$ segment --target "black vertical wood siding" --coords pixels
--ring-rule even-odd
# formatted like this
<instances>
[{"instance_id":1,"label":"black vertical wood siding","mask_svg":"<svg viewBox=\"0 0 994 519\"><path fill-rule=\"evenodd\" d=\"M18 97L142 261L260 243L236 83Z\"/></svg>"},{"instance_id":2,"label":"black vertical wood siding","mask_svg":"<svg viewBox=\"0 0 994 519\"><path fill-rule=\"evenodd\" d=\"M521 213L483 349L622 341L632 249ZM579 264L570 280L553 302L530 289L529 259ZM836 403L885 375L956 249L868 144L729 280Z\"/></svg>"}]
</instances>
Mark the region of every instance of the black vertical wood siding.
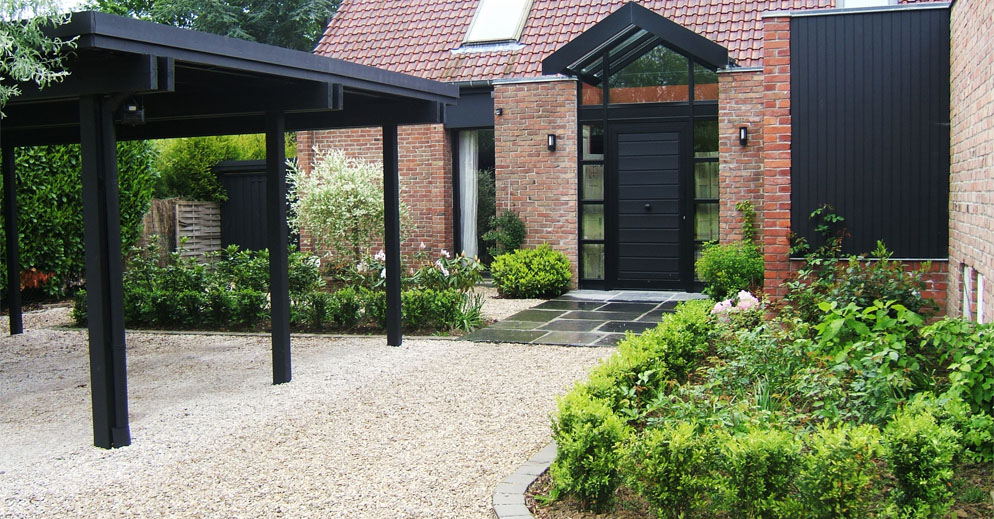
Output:
<instances>
[{"instance_id":1,"label":"black vertical wood siding","mask_svg":"<svg viewBox=\"0 0 994 519\"><path fill-rule=\"evenodd\" d=\"M266 207L265 195L266 191L265 161L233 161L223 163L214 169L229 198L221 206L221 240L222 246L236 245L243 249L256 250L266 249L268 245L266 241L267 236Z\"/></svg>"},{"instance_id":2,"label":"black vertical wood siding","mask_svg":"<svg viewBox=\"0 0 994 519\"><path fill-rule=\"evenodd\" d=\"M808 215L819 206L830 203L844 219L850 237L845 243L846 253L871 252L879 238L900 258L944 258L948 257L949 99L949 14L947 8L868 13L797 17L791 20L792 187L792 230L818 244Z\"/></svg>"}]
</instances>

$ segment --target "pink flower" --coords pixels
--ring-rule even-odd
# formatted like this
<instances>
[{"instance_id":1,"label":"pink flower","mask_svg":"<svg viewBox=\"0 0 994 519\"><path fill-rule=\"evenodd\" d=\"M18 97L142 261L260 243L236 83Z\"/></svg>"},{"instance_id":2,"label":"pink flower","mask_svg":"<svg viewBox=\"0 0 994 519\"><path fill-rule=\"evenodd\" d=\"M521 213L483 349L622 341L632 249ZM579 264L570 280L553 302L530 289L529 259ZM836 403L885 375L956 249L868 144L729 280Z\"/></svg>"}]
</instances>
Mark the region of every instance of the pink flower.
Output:
<instances>
[{"instance_id":1,"label":"pink flower","mask_svg":"<svg viewBox=\"0 0 994 519\"><path fill-rule=\"evenodd\" d=\"M761 303L752 294L744 290L739 292L738 297L738 303L735 309L744 311L759 307Z\"/></svg>"},{"instance_id":2,"label":"pink flower","mask_svg":"<svg viewBox=\"0 0 994 519\"><path fill-rule=\"evenodd\" d=\"M377 261L381 262L385 261L386 257L385 252L381 249L374 257Z\"/></svg>"},{"instance_id":3,"label":"pink flower","mask_svg":"<svg viewBox=\"0 0 994 519\"><path fill-rule=\"evenodd\" d=\"M422 242L424 241L420 242L419 247L420 250L425 250L426 246L424 242Z\"/></svg>"},{"instance_id":4,"label":"pink flower","mask_svg":"<svg viewBox=\"0 0 994 519\"><path fill-rule=\"evenodd\" d=\"M731 300L726 300L716 303L711 312L713 314L722 314L728 312L732 307Z\"/></svg>"},{"instance_id":5,"label":"pink flower","mask_svg":"<svg viewBox=\"0 0 994 519\"><path fill-rule=\"evenodd\" d=\"M445 249L442 249L440 254L446 258L450 258L451 257L449 252Z\"/></svg>"}]
</instances>

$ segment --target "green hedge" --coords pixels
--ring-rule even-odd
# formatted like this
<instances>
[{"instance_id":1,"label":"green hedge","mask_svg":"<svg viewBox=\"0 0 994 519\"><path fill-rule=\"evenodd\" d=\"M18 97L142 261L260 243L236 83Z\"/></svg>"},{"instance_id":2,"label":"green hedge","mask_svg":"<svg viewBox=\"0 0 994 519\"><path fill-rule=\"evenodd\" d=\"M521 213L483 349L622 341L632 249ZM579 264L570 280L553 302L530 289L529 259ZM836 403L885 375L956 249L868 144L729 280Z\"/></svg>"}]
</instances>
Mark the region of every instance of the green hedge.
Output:
<instances>
[{"instance_id":1,"label":"green hedge","mask_svg":"<svg viewBox=\"0 0 994 519\"><path fill-rule=\"evenodd\" d=\"M560 295L569 289L571 279L570 262L562 252L552 250L546 243L534 249L522 249L496 257L490 267L494 282L501 296L511 298L552 298Z\"/></svg>"},{"instance_id":2,"label":"green hedge","mask_svg":"<svg viewBox=\"0 0 994 519\"><path fill-rule=\"evenodd\" d=\"M153 245L132 254L124 275L124 318L129 327L254 330L264 328L270 317L269 292L269 251L243 251L234 246L209 255L205 264L173 252L165 265L160 265L157 248ZM304 253L291 251L289 255L290 315L292 328L301 331L351 330L386 326L386 295L382 290L346 287L332 293L323 292L317 259ZM454 289L415 289L402 291L403 326L407 331L447 331L453 329L468 330L480 324L480 300ZM86 325L86 290L81 290L74 299L73 318L79 326Z\"/></svg>"},{"instance_id":3,"label":"green hedge","mask_svg":"<svg viewBox=\"0 0 994 519\"><path fill-rule=\"evenodd\" d=\"M711 313L711 301L695 301L680 306L656 327L640 335L628 334L616 351L561 400L552 421L553 436L560 448L552 468L550 497L571 496L583 507L604 509L619 495L639 494L657 517L826 518L943 518L950 512L958 491L985 494L991 490L964 478L957 482L954 470L980 461L980 474L989 473L992 419L985 409L986 397L974 388L990 385L989 370L966 384L963 365L986 367L987 328L950 319L913 333L900 323L911 322L900 308L891 316L888 302L846 313L847 326L834 326L841 314L830 304L818 324L786 319L754 326ZM906 359L900 371L887 368Z\"/></svg>"},{"instance_id":4,"label":"green hedge","mask_svg":"<svg viewBox=\"0 0 994 519\"><path fill-rule=\"evenodd\" d=\"M40 273L53 275L39 287L50 296L62 296L69 289L77 285L83 276L85 266L83 236L81 173L81 161L78 144L27 148L17 148L15 152L17 187L19 246L22 270L34 269ZM122 251L128 251L141 235L141 222L152 197L156 177L151 167L156 153L148 142L121 142L117 147ZM5 243L0 241L0 268L6 273ZM0 284L6 293L6 275L3 275Z\"/></svg>"}]
</instances>

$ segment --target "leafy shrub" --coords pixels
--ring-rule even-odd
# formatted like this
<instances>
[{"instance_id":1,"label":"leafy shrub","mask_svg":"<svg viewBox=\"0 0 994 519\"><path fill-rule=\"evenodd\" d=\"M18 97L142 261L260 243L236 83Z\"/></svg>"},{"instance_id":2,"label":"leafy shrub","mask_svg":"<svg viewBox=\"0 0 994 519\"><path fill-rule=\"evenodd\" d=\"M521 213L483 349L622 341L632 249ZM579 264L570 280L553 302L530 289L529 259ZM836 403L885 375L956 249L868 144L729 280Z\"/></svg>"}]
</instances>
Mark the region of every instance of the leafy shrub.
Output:
<instances>
[{"instance_id":1,"label":"leafy shrub","mask_svg":"<svg viewBox=\"0 0 994 519\"><path fill-rule=\"evenodd\" d=\"M453 289L462 292L467 292L482 280L483 265L475 258L468 257L464 254L455 255L453 258L448 251L443 249L438 259L433 263L422 261L422 266L418 268L410 282L415 285L425 289L442 290Z\"/></svg>"},{"instance_id":2,"label":"leafy shrub","mask_svg":"<svg viewBox=\"0 0 994 519\"><path fill-rule=\"evenodd\" d=\"M19 240L20 261L23 270L33 269L45 275L39 289L49 296L62 296L69 289L79 284L85 268L83 229L80 150L78 145L15 148L16 178L19 236L31 238ZM155 156L155 150L146 142L136 141L117 143L119 201L122 255L128 251L141 235L143 214L147 211L152 196L155 179L151 166ZM0 240L0 269L6 273L6 243ZM3 275L0 285L5 292L7 279Z\"/></svg>"},{"instance_id":3,"label":"leafy shrub","mask_svg":"<svg viewBox=\"0 0 994 519\"><path fill-rule=\"evenodd\" d=\"M928 519L937 519L945 516L951 504L951 493L948 486L953 474L952 463L960 448L958 441L959 436L950 426L938 424L930 412L922 412L913 414L902 409L895 414L894 418L884 429L883 442L887 450L885 457L896 482L896 487L893 493L893 500L901 517Z\"/></svg>"},{"instance_id":4,"label":"leafy shrub","mask_svg":"<svg viewBox=\"0 0 994 519\"><path fill-rule=\"evenodd\" d=\"M994 417L983 412L976 412L962 399L959 388L953 388L940 395L925 392L917 394L908 401L904 407L905 413L914 414L929 413L941 424L951 426L961 436L961 445L964 449L963 458L969 462L988 463L994 461Z\"/></svg>"},{"instance_id":5,"label":"leafy shrub","mask_svg":"<svg viewBox=\"0 0 994 519\"><path fill-rule=\"evenodd\" d=\"M299 233L303 228L311 235L316 249L329 251L336 263L330 266L332 271L359 264L374 244L383 243L384 218L381 164L347 157L343 150L316 151L316 159L309 173L294 163L291 167L287 178L288 188L287 198L292 209L288 218L290 226ZM407 207L401 202L400 209L402 228L407 225Z\"/></svg>"},{"instance_id":6,"label":"leafy shrub","mask_svg":"<svg viewBox=\"0 0 994 519\"><path fill-rule=\"evenodd\" d=\"M452 289L435 290L429 289L415 289L402 292L401 296L402 304L402 321L408 330L423 330L432 328L451 329L457 325L457 320L464 301L464 295L459 291Z\"/></svg>"},{"instance_id":7,"label":"leafy shrub","mask_svg":"<svg viewBox=\"0 0 994 519\"><path fill-rule=\"evenodd\" d=\"M85 289L80 289L75 292L72 297L73 306L71 312L71 317L74 323L78 327L83 327L87 326L87 308L86 304L87 292Z\"/></svg>"},{"instance_id":8,"label":"leafy shrub","mask_svg":"<svg viewBox=\"0 0 994 519\"><path fill-rule=\"evenodd\" d=\"M343 329L350 329L356 326L360 319L363 305L359 294L353 287L345 287L333 293L333 300L329 306L329 317L331 322L337 327Z\"/></svg>"},{"instance_id":9,"label":"leafy shrub","mask_svg":"<svg viewBox=\"0 0 994 519\"><path fill-rule=\"evenodd\" d=\"M922 330L922 335L939 352L941 360L949 371L949 380L952 388L958 391L970 405L973 412L994 416L994 327L990 325L980 325L961 319L946 318L931 325Z\"/></svg>"},{"instance_id":10,"label":"leafy shrub","mask_svg":"<svg viewBox=\"0 0 994 519\"><path fill-rule=\"evenodd\" d=\"M520 250L496 257L491 266L491 272L498 291L502 297L517 298L550 298L559 296L569 288L571 277L570 264L564 253L551 249L546 243L534 249Z\"/></svg>"},{"instance_id":11,"label":"leafy shrub","mask_svg":"<svg viewBox=\"0 0 994 519\"><path fill-rule=\"evenodd\" d=\"M503 254L507 254L520 249L524 241L526 234L525 225L517 213L506 209L499 217L491 217L488 231L482 235L483 242L494 244L489 247L489 254L495 258Z\"/></svg>"},{"instance_id":12,"label":"leafy shrub","mask_svg":"<svg viewBox=\"0 0 994 519\"><path fill-rule=\"evenodd\" d=\"M621 465L626 484L646 499L652 506L657 517L676 519L693 516L706 510L711 504L710 488L714 478L710 471L713 465L714 436L707 433L699 434L695 424L687 422L667 423L659 428L647 430L628 441L622 451Z\"/></svg>"},{"instance_id":13,"label":"leafy shrub","mask_svg":"<svg viewBox=\"0 0 994 519\"><path fill-rule=\"evenodd\" d=\"M883 454L879 429L868 425L854 427L845 423L833 428L824 423L807 440L807 451L802 458L798 483L805 508L812 519L860 519L872 516L873 498L877 490L876 486L879 476L878 466L873 462Z\"/></svg>"},{"instance_id":14,"label":"leafy shrub","mask_svg":"<svg viewBox=\"0 0 994 519\"><path fill-rule=\"evenodd\" d=\"M695 266L698 277L706 284L704 292L716 299L724 299L742 290L761 286L764 274L764 259L757 245L749 242L734 242L725 244L712 243L705 245L700 258L696 261Z\"/></svg>"},{"instance_id":15,"label":"leafy shrub","mask_svg":"<svg viewBox=\"0 0 994 519\"><path fill-rule=\"evenodd\" d=\"M916 313L928 313L937 308L934 302L923 296L926 286L925 277L932 265L926 261L917 271L905 272L903 263L890 259L893 253L887 249L883 241L878 241L876 249L867 255L851 255L846 262L840 261L844 231L836 230L826 222L817 227L827 236L826 244L805 256L805 265L798 272L797 277L786 284L788 291L785 299L806 321L818 320L818 305L822 302L835 302L842 306L852 302L861 307L867 307L875 301L892 301ZM820 216L812 212L812 218Z\"/></svg>"},{"instance_id":16,"label":"leafy shrub","mask_svg":"<svg viewBox=\"0 0 994 519\"><path fill-rule=\"evenodd\" d=\"M770 429L756 429L742 435L726 435L721 445L722 461L727 479L724 483L724 496L733 517L749 518L793 517L797 512L797 505L791 493L800 455L800 444L787 432Z\"/></svg>"},{"instance_id":17,"label":"leafy shrub","mask_svg":"<svg viewBox=\"0 0 994 519\"><path fill-rule=\"evenodd\" d=\"M859 419L880 423L885 422L903 400L916 392L933 388L935 381L931 374L934 369L931 357L919 351L918 329L923 323L922 317L900 305L877 301L868 307L861 308L852 303L840 308L837 303L821 303L820 309L825 312L823 319L814 327L817 331L817 351L838 361L834 370L842 375L848 386L851 410Z\"/></svg>"},{"instance_id":18,"label":"leafy shrub","mask_svg":"<svg viewBox=\"0 0 994 519\"><path fill-rule=\"evenodd\" d=\"M709 347L708 338L713 328L713 322L710 312L714 304L708 300L697 300L686 302L678 306L674 313L664 317L659 325L639 335L627 335L619 347L626 351L639 350L649 352L653 358L658 358L667 368L669 377L679 381L684 381L690 371L694 369Z\"/></svg>"},{"instance_id":19,"label":"leafy shrub","mask_svg":"<svg viewBox=\"0 0 994 519\"><path fill-rule=\"evenodd\" d=\"M261 160L266 158L265 136L261 134L249 135L215 136L171 139L156 141L155 145L159 150L156 168L160 173L159 181L155 191L158 198L168 198L177 197L187 200L196 200L224 202L227 198L227 194L212 169L221 162L231 160ZM295 139L287 139L285 152L289 158L296 154Z\"/></svg>"},{"instance_id":20,"label":"leafy shrub","mask_svg":"<svg viewBox=\"0 0 994 519\"><path fill-rule=\"evenodd\" d=\"M620 482L618 468L620 443L625 439L627 432L623 421L615 415L605 401L593 398L584 390L574 390L558 400L558 413L552 424L554 438L558 446L557 455L549 470L557 491L578 498L583 508L604 509L612 503L614 492Z\"/></svg>"}]
</instances>

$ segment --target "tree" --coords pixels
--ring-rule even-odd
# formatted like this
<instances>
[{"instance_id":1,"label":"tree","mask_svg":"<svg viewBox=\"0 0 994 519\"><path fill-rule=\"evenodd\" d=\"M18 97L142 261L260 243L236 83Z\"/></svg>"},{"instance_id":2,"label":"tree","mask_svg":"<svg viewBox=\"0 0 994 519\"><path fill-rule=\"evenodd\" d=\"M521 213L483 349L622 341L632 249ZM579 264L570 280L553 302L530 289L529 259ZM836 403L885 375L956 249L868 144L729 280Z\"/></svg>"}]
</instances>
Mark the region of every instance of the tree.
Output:
<instances>
[{"instance_id":1,"label":"tree","mask_svg":"<svg viewBox=\"0 0 994 519\"><path fill-rule=\"evenodd\" d=\"M20 83L33 83L42 88L53 82L61 81L69 74L63 67L62 59L65 51L75 47L75 40L65 41L45 34L45 28L53 28L69 22L69 14L58 14L58 4L53 0L1 0L0 5L0 110L13 97L21 94Z\"/></svg>"},{"instance_id":2,"label":"tree","mask_svg":"<svg viewBox=\"0 0 994 519\"><path fill-rule=\"evenodd\" d=\"M86 7L110 13L135 17L175 26L187 28L289 48L308 51L313 49L323 33L329 20L340 4L340 0L90 0Z\"/></svg>"}]
</instances>

